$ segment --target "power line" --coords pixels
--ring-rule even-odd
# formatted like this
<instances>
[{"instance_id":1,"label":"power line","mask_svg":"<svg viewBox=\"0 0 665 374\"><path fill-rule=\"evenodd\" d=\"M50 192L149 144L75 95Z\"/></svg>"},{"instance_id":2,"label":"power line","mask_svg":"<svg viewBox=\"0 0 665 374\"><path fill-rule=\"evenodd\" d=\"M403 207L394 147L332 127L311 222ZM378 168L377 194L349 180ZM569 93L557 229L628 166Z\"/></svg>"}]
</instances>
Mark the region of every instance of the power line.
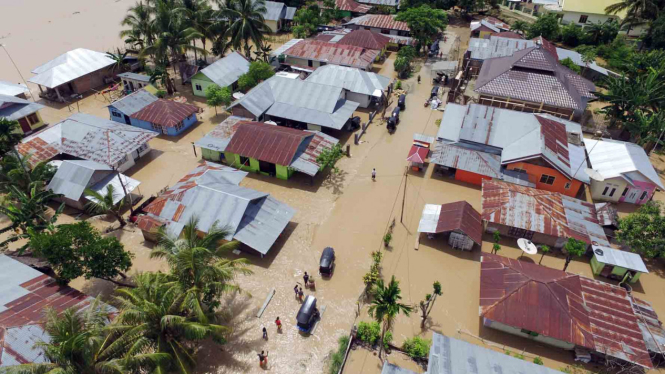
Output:
<instances>
[{"instance_id":1,"label":"power line","mask_svg":"<svg viewBox=\"0 0 665 374\"><path fill-rule=\"evenodd\" d=\"M5 45L4 44L0 44L0 48L1 46L5 51L10 60L24 83L27 88L28 86L26 81L24 78L14 61L11 56L7 50ZM30 95L33 100L34 103L35 101L34 97L32 94L31 90L28 88L28 91Z\"/></svg>"}]
</instances>

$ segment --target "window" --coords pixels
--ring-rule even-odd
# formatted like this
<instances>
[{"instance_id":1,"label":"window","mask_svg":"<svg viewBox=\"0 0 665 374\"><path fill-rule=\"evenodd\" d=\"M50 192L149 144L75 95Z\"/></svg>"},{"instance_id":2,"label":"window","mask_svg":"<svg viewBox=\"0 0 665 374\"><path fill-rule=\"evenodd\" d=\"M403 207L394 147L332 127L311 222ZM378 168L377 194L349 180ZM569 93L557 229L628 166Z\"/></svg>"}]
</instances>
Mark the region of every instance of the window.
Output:
<instances>
[{"instance_id":1,"label":"window","mask_svg":"<svg viewBox=\"0 0 665 374\"><path fill-rule=\"evenodd\" d=\"M525 334L529 335L533 337L537 337L539 334L535 332L529 330L523 329L521 329L521 332Z\"/></svg>"},{"instance_id":2,"label":"window","mask_svg":"<svg viewBox=\"0 0 665 374\"><path fill-rule=\"evenodd\" d=\"M540 183L548 184L549 185L553 185L554 181L555 181L555 177L544 174L542 174L540 179Z\"/></svg>"},{"instance_id":3,"label":"window","mask_svg":"<svg viewBox=\"0 0 665 374\"><path fill-rule=\"evenodd\" d=\"M202 86L200 84L196 84L196 90L198 91L202 91Z\"/></svg>"},{"instance_id":4,"label":"window","mask_svg":"<svg viewBox=\"0 0 665 374\"><path fill-rule=\"evenodd\" d=\"M122 165L126 162L127 162L127 155L124 155L122 159L121 159L117 162L117 166L121 166Z\"/></svg>"},{"instance_id":5,"label":"window","mask_svg":"<svg viewBox=\"0 0 665 374\"><path fill-rule=\"evenodd\" d=\"M606 186L603 191L602 195L605 196L607 193L609 189L609 188L610 187Z\"/></svg>"},{"instance_id":6,"label":"window","mask_svg":"<svg viewBox=\"0 0 665 374\"><path fill-rule=\"evenodd\" d=\"M639 200L643 200L647 197L648 193L647 191L644 191L641 196Z\"/></svg>"},{"instance_id":7,"label":"window","mask_svg":"<svg viewBox=\"0 0 665 374\"><path fill-rule=\"evenodd\" d=\"M508 236L519 238L523 238L530 239L533 237L534 233L535 232L531 231L514 227L510 227L508 231Z\"/></svg>"},{"instance_id":8,"label":"window","mask_svg":"<svg viewBox=\"0 0 665 374\"><path fill-rule=\"evenodd\" d=\"M178 131L180 131L184 126L184 122L182 121L180 122L175 126L175 130Z\"/></svg>"},{"instance_id":9,"label":"window","mask_svg":"<svg viewBox=\"0 0 665 374\"><path fill-rule=\"evenodd\" d=\"M30 123L31 124L33 125L39 122L40 122L38 117L34 112L27 117Z\"/></svg>"},{"instance_id":10,"label":"window","mask_svg":"<svg viewBox=\"0 0 665 374\"><path fill-rule=\"evenodd\" d=\"M320 62L320 66L324 66L328 63L325 62Z\"/></svg>"},{"instance_id":11,"label":"window","mask_svg":"<svg viewBox=\"0 0 665 374\"><path fill-rule=\"evenodd\" d=\"M142 145L136 150L139 154L141 153L148 148L148 144L146 143Z\"/></svg>"},{"instance_id":12,"label":"window","mask_svg":"<svg viewBox=\"0 0 665 374\"><path fill-rule=\"evenodd\" d=\"M312 60L308 60L308 67L312 67L313 65L313 61Z\"/></svg>"},{"instance_id":13,"label":"window","mask_svg":"<svg viewBox=\"0 0 665 374\"><path fill-rule=\"evenodd\" d=\"M122 114L121 114L117 112L113 111L111 112L114 117L122 118Z\"/></svg>"},{"instance_id":14,"label":"window","mask_svg":"<svg viewBox=\"0 0 665 374\"><path fill-rule=\"evenodd\" d=\"M126 80L123 80L123 84L124 86L128 86L128 84Z\"/></svg>"},{"instance_id":15,"label":"window","mask_svg":"<svg viewBox=\"0 0 665 374\"><path fill-rule=\"evenodd\" d=\"M365 30L370 30L370 27L364 27Z\"/></svg>"},{"instance_id":16,"label":"window","mask_svg":"<svg viewBox=\"0 0 665 374\"><path fill-rule=\"evenodd\" d=\"M390 30L388 29L382 29L381 32L381 34L389 34L390 32Z\"/></svg>"},{"instance_id":17,"label":"window","mask_svg":"<svg viewBox=\"0 0 665 374\"><path fill-rule=\"evenodd\" d=\"M581 15L578 23L585 24L586 24L588 20L588 16L586 15Z\"/></svg>"},{"instance_id":18,"label":"window","mask_svg":"<svg viewBox=\"0 0 665 374\"><path fill-rule=\"evenodd\" d=\"M250 164L249 158L248 157L240 156L240 164L243 165L249 166Z\"/></svg>"},{"instance_id":19,"label":"window","mask_svg":"<svg viewBox=\"0 0 665 374\"><path fill-rule=\"evenodd\" d=\"M512 170L519 173L525 173L526 175L527 171L524 169L519 168L516 168L512 169Z\"/></svg>"},{"instance_id":20,"label":"window","mask_svg":"<svg viewBox=\"0 0 665 374\"><path fill-rule=\"evenodd\" d=\"M156 131L161 132L159 133L163 132L163 129L161 125L153 124L152 123L152 128Z\"/></svg>"},{"instance_id":21,"label":"window","mask_svg":"<svg viewBox=\"0 0 665 374\"><path fill-rule=\"evenodd\" d=\"M622 194L622 196L626 196L627 193L629 189L627 188L625 188Z\"/></svg>"},{"instance_id":22,"label":"window","mask_svg":"<svg viewBox=\"0 0 665 374\"><path fill-rule=\"evenodd\" d=\"M565 189L570 189L571 185L571 182L566 182L564 186Z\"/></svg>"},{"instance_id":23,"label":"window","mask_svg":"<svg viewBox=\"0 0 665 374\"><path fill-rule=\"evenodd\" d=\"M611 192L610 192L609 196L612 197L616 190L616 188L612 188Z\"/></svg>"}]
</instances>

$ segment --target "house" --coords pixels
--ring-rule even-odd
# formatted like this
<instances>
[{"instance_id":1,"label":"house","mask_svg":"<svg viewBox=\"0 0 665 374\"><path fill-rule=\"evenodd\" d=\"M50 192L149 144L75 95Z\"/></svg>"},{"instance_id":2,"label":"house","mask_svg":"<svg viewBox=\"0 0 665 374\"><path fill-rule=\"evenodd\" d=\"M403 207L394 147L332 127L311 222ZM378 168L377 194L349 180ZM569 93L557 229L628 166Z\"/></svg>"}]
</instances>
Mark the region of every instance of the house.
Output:
<instances>
[{"instance_id":1,"label":"house","mask_svg":"<svg viewBox=\"0 0 665 374\"><path fill-rule=\"evenodd\" d=\"M605 23L611 19L616 19L620 21L626 18L627 14L626 10L622 10L616 14L607 14L605 10L610 5L616 4L615 0L600 0L570 1L559 0L554 2L555 6L546 6L543 10L557 14L562 24L566 25L571 23L583 28L591 24ZM619 31L633 37L638 37L647 31L647 27L643 26L639 26L624 30Z\"/></svg>"},{"instance_id":2,"label":"house","mask_svg":"<svg viewBox=\"0 0 665 374\"><path fill-rule=\"evenodd\" d=\"M473 21L470 23L471 35L472 38L480 38L485 39L489 38L492 33L497 33L506 32L510 31L510 25L493 17L486 17L478 21Z\"/></svg>"},{"instance_id":3,"label":"house","mask_svg":"<svg viewBox=\"0 0 665 374\"><path fill-rule=\"evenodd\" d=\"M582 141L582 130L579 124L544 114L525 113L475 104L466 105L448 104L442 117L431 161L445 172L464 182L481 185L483 180L495 179L512 180L514 174L505 172L510 171L521 174L527 185L543 190L561 193L573 197L578 195L583 184L589 184L590 180L586 172L586 156Z\"/></svg>"},{"instance_id":4,"label":"house","mask_svg":"<svg viewBox=\"0 0 665 374\"><path fill-rule=\"evenodd\" d=\"M71 96L86 93L92 89L106 84L108 79L114 77L113 66L117 63L105 53L98 52L82 48L78 48L65 53L46 63L32 70L35 75L27 81L38 85L40 90L40 97L61 102L69 101ZM47 89L45 93L43 87Z\"/></svg>"},{"instance_id":5,"label":"house","mask_svg":"<svg viewBox=\"0 0 665 374\"><path fill-rule=\"evenodd\" d=\"M327 65L319 68L312 73L306 80L308 82L343 88L345 91L345 99L358 103L360 108L367 108L373 103L379 103L392 79L372 72L367 72L360 69L334 65Z\"/></svg>"},{"instance_id":6,"label":"house","mask_svg":"<svg viewBox=\"0 0 665 374\"><path fill-rule=\"evenodd\" d=\"M352 45L360 44L361 43L373 47L369 49L373 49L376 48L378 43L382 44L385 39L375 36L380 35L388 38L388 44L386 45L386 49L396 50L405 45L415 46L415 40L409 36L402 36L394 34L379 33L379 32L363 28L342 28L340 29L327 30L319 33L315 38L315 40L324 41L332 43L339 43L343 38L352 33L356 32L358 35L346 40L343 44L348 43ZM365 39L370 37L377 40L376 42ZM357 33L358 31L365 31L366 33ZM356 40L361 36L363 36L360 40ZM384 56L384 53L378 57Z\"/></svg>"},{"instance_id":7,"label":"house","mask_svg":"<svg viewBox=\"0 0 665 374\"><path fill-rule=\"evenodd\" d=\"M648 346L654 341L650 328L654 325L654 334L660 334L662 330L658 323L649 323L658 319L649 303L633 297L623 288L574 274L524 261L485 253L481 256L480 303L479 313L484 326L522 337L535 342L573 351L579 357L598 360L615 359L649 369L653 367ZM648 314L653 318L650 322L643 317Z\"/></svg>"},{"instance_id":8,"label":"house","mask_svg":"<svg viewBox=\"0 0 665 374\"><path fill-rule=\"evenodd\" d=\"M626 281L633 283L637 282L641 274L649 272L640 255L636 253L615 249L610 247L596 246L592 246L593 252L593 256L590 262L593 274L621 281Z\"/></svg>"},{"instance_id":9,"label":"house","mask_svg":"<svg viewBox=\"0 0 665 374\"><path fill-rule=\"evenodd\" d=\"M68 206L81 210L85 210L88 202L95 201L95 198L86 194L85 190L89 189L105 195L109 185L113 186L115 191L113 202L117 205L122 199L127 199L127 203L131 204L132 201L139 201L140 197L132 198L131 193L139 186L140 182L117 172L113 170L110 166L92 161L84 160L66 160L61 162L55 161L59 165L56 173L48 185L47 189L63 196L54 200L63 202Z\"/></svg>"},{"instance_id":10,"label":"house","mask_svg":"<svg viewBox=\"0 0 665 374\"><path fill-rule=\"evenodd\" d=\"M313 177L323 168L315 161L324 149L331 149L339 140L320 132L306 131L257 122L248 121L239 117L231 116L225 120L212 131L194 144L202 148L202 157L207 160L225 163L230 166L243 170L271 176L275 176L279 179L287 180L296 172L301 172Z\"/></svg>"},{"instance_id":11,"label":"house","mask_svg":"<svg viewBox=\"0 0 665 374\"><path fill-rule=\"evenodd\" d=\"M474 92L479 95L477 103L527 112L548 113L562 118L579 120L584 112L589 101L596 98L593 94L595 87L593 83L581 77L558 62L555 46L542 38L537 40L535 46L520 50L507 57L488 58L484 61L474 84Z\"/></svg>"},{"instance_id":12,"label":"house","mask_svg":"<svg viewBox=\"0 0 665 374\"><path fill-rule=\"evenodd\" d=\"M382 57L391 41L390 37L383 34L362 29L357 30L353 30L341 37L336 43L343 45L349 45L367 49L380 51L378 58Z\"/></svg>"},{"instance_id":13,"label":"house","mask_svg":"<svg viewBox=\"0 0 665 374\"><path fill-rule=\"evenodd\" d=\"M525 40L520 36L516 37L512 37L510 32L502 32L485 39L479 38L472 38L469 42L469 46L463 57L464 66L466 67L465 75L469 77L473 77L477 76L484 61L491 58L512 56L515 52L536 46L539 39L545 43L549 43L545 38L539 37L532 40ZM559 62L569 58L582 69L582 75L587 78L593 81L608 76L618 76L618 74L600 66L594 61L587 65L582 59L581 54L575 51L557 47L546 49L551 55L556 56Z\"/></svg>"},{"instance_id":14,"label":"house","mask_svg":"<svg viewBox=\"0 0 665 374\"><path fill-rule=\"evenodd\" d=\"M335 9L340 13L343 18L350 18L354 16L365 14L373 7L369 5L364 5L357 2L353 0L335 0ZM325 6L322 2L318 4L321 8L325 8Z\"/></svg>"},{"instance_id":15,"label":"house","mask_svg":"<svg viewBox=\"0 0 665 374\"><path fill-rule=\"evenodd\" d=\"M197 122L197 114L199 110L197 106L190 104L177 102L172 100L158 99L131 115L130 116L131 125L139 128L156 131L169 136L176 136L182 133L192 126Z\"/></svg>"},{"instance_id":16,"label":"house","mask_svg":"<svg viewBox=\"0 0 665 374\"><path fill-rule=\"evenodd\" d=\"M585 139L585 145L591 166L595 172L591 176L591 194L593 199L612 202L622 202L634 204L643 204L649 201L657 188L665 189L657 171L653 167L647 154L640 146L631 143L608 139L597 140L593 139Z\"/></svg>"},{"instance_id":17,"label":"house","mask_svg":"<svg viewBox=\"0 0 665 374\"><path fill-rule=\"evenodd\" d=\"M590 245L610 246L603 230L598 221L594 205L585 201L576 199L554 192L545 191L496 180L484 180L482 186L482 217L486 222L486 232L493 232L498 231L501 235L516 238L525 238L539 244L544 244L554 248L562 248L569 238L580 240Z\"/></svg>"},{"instance_id":18,"label":"house","mask_svg":"<svg viewBox=\"0 0 665 374\"><path fill-rule=\"evenodd\" d=\"M360 47L320 41L309 39L305 39L286 50L282 53L285 57L284 64L293 66L313 72L317 68L329 64L352 67L367 71L371 70L373 63L381 52L377 50L368 50Z\"/></svg>"},{"instance_id":19,"label":"house","mask_svg":"<svg viewBox=\"0 0 665 374\"><path fill-rule=\"evenodd\" d=\"M383 6L399 8L400 0L359 0L357 1L363 4L367 4L373 6Z\"/></svg>"},{"instance_id":20,"label":"house","mask_svg":"<svg viewBox=\"0 0 665 374\"><path fill-rule=\"evenodd\" d=\"M0 255L0 333L0 372L12 366L31 363L38 364L48 362L41 347L34 344L41 341L49 342L50 336L44 329L44 309L51 308L60 314L69 308L82 311L89 307L95 298L86 295L68 286L59 285L55 279L34 269L6 255ZM115 308L108 306L109 316L117 312Z\"/></svg>"},{"instance_id":21,"label":"house","mask_svg":"<svg viewBox=\"0 0 665 374\"><path fill-rule=\"evenodd\" d=\"M27 99L25 93L30 91L26 85L18 83L16 84L6 81L0 80L0 95L4 95L13 96L25 99Z\"/></svg>"},{"instance_id":22,"label":"house","mask_svg":"<svg viewBox=\"0 0 665 374\"><path fill-rule=\"evenodd\" d=\"M235 51L218 60L200 71L191 78L193 92L195 96L205 97L207 87L214 84L220 87L229 87L233 92L237 87L237 81L240 76L248 72L250 63L245 57Z\"/></svg>"},{"instance_id":23,"label":"house","mask_svg":"<svg viewBox=\"0 0 665 374\"><path fill-rule=\"evenodd\" d=\"M237 100L228 107L234 116L242 117L262 121L272 120L281 125L287 125L298 128L319 131L323 128L340 130L346 126L349 119L358 107L359 103L345 99L345 92L343 88L278 76L274 76L256 86L241 98Z\"/></svg>"},{"instance_id":24,"label":"house","mask_svg":"<svg viewBox=\"0 0 665 374\"><path fill-rule=\"evenodd\" d=\"M363 29L387 35L393 35L411 37L411 32L406 22L396 21L394 15L367 14L362 16L351 19L348 23L342 25L345 27L354 30Z\"/></svg>"},{"instance_id":25,"label":"house","mask_svg":"<svg viewBox=\"0 0 665 374\"><path fill-rule=\"evenodd\" d=\"M137 128L87 114L77 113L58 123L25 138L15 148L24 156L30 156L28 162L33 165L39 162L55 159L80 159L93 161L110 166L119 172L123 172L130 168L141 157L150 152L149 141L159 135L156 132Z\"/></svg>"},{"instance_id":26,"label":"house","mask_svg":"<svg viewBox=\"0 0 665 374\"><path fill-rule=\"evenodd\" d=\"M418 233L427 233L428 237L437 234L444 233L448 235L448 242L451 247L466 250L471 250L476 243L480 248L482 244L483 223L480 215L467 201L460 201L441 205L435 204L425 204L418 228Z\"/></svg>"},{"instance_id":27,"label":"house","mask_svg":"<svg viewBox=\"0 0 665 374\"><path fill-rule=\"evenodd\" d=\"M265 5L266 11L264 15L264 20L266 25L270 28L271 32L276 33L281 30L284 25L287 21L293 20L297 8L292 7L288 7L283 3L272 1L265 1Z\"/></svg>"},{"instance_id":28,"label":"house","mask_svg":"<svg viewBox=\"0 0 665 374\"><path fill-rule=\"evenodd\" d=\"M131 72L126 72L117 75L118 78L120 78L123 84L123 90L128 93L134 92L146 86L150 85L150 76L144 74L140 74Z\"/></svg>"},{"instance_id":29,"label":"house","mask_svg":"<svg viewBox=\"0 0 665 374\"><path fill-rule=\"evenodd\" d=\"M39 112L45 106L40 104L29 101L20 97L0 94L0 118L4 118L11 121L18 121L20 127L19 131L24 135L28 135L46 125L43 121Z\"/></svg>"},{"instance_id":30,"label":"house","mask_svg":"<svg viewBox=\"0 0 665 374\"><path fill-rule=\"evenodd\" d=\"M212 227L228 229L230 234L224 239L229 241L234 239L263 256L267 253L284 230L295 213L295 210L266 193L238 186L248 173L224 166L205 162L185 176L143 209L147 213L138 217L136 224L141 229L146 240L154 240L155 234L159 227L163 227L169 235L179 237L185 225L194 217L198 219L196 230L205 235Z\"/></svg>"},{"instance_id":31,"label":"house","mask_svg":"<svg viewBox=\"0 0 665 374\"><path fill-rule=\"evenodd\" d=\"M158 98L145 89L139 89L139 90L123 97L107 106L110 114L110 119L117 122L129 125L133 125L130 117L150 104L159 100Z\"/></svg>"}]
</instances>

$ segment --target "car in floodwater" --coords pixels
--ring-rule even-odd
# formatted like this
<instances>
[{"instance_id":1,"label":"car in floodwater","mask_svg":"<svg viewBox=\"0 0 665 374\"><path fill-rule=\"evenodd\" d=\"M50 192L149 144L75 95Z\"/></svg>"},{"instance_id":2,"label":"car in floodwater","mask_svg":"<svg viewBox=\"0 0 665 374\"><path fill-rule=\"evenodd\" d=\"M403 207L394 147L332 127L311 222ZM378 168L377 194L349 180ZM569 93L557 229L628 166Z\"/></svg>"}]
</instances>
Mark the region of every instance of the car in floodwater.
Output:
<instances>
[{"instance_id":1,"label":"car in floodwater","mask_svg":"<svg viewBox=\"0 0 665 374\"><path fill-rule=\"evenodd\" d=\"M304 333L310 333L311 330L319 317L319 312L316 306L316 299L313 295L308 295L305 300L302 304L297 314L296 318L297 322L297 326L300 331Z\"/></svg>"}]
</instances>

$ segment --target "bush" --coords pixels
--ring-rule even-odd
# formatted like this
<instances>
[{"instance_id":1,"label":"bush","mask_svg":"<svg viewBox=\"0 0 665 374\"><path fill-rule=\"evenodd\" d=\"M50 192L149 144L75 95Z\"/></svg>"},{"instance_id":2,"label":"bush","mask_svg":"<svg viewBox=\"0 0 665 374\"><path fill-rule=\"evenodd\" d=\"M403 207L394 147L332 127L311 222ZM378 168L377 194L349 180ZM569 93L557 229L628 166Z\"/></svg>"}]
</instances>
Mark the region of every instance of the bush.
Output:
<instances>
[{"instance_id":1,"label":"bush","mask_svg":"<svg viewBox=\"0 0 665 374\"><path fill-rule=\"evenodd\" d=\"M571 58L566 58L560 61L561 64L574 72L579 75L581 72L581 67L576 64Z\"/></svg>"},{"instance_id":2,"label":"bush","mask_svg":"<svg viewBox=\"0 0 665 374\"><path fill-rule=\"evenodd\" d=\"M579 45L583 40L585 35L583 29L577 26L573 23L571 23L561 28L561 38L563 42L567 45L571 47L575 47Z\"/></svg>"},{"instance_id":3,"label":"bush","mask_svg":"<svg viewBox=\"0 0 665 374\"><path fill-rule=\"evenodd\" d=\"M384 347L385 350L389 349L389 345L392 341L393 340L393 336L391 331L386 331L385 336L384 334L384 339L383 343Z\"/></svg>"},{"instance_id":4,"label":"bush","mask_svg":"<svg viewBox=\"0 0 665 374\"><path fill-rule=\"evenodd\" d=\"M514 357L521 360L524 360L524 356L521 354L515 354Z\"/></svg>"},{"instance_id":5,"label":"bush","mask_svg":"<svg viewBox=\"0 0 665 374\"><path fill-rule=\"evenodd\" d=\"M238 88L243 91L247 91L256 86L257 82L252 76L247 73L241 75L238 79Z\"/></svg>"},{"instance_id":6,"label":"bush","mask_svg":"<svg viewBox=\"0 0 665 374\"><path fill-rule=\"evenodd\" d=\"M411 358L422 358L427 357L429 353L429 349L431 341L416 336L412 338L405 341L402 347Z\"/></svg>"},{"instance_id":7,"label":"bush","mask_svg":"<svg viewBox=\"0 0 665 374\"><path fill-rule=\"evenodd\" d=\"M343 363L346 351L349 341L349 336L341 336L338 340L338 347L336 351L332 353L330 362L329 367L329 374L337 374Z\"/></svg>"},{"instance_id":8,"label":"bush","mask_svg":"<svg viewBox=\"0 0 665 374\"><path fill-rule=\"evenodd\" d=\"M402 84L401 80L397 80L396 84L395 85L395 89L399 89L398 90L402 88Z\"/></svg>"},{"instance_id":9,"label":"bush","mask_svg":"<svg viewBox=\"0 0 665 374\"><path fill-rule=\"evenodd\" d=\"M534 364L540 365L544 365L543 360L539 357L535 357L533 361Z\"/></svg>"},{"instance_id":10,"label":"bush","mask_svg":"<svg viewBox=\"0 0 665 374\"><path fill-rule=\"evenodd\" d=\"M357 337L362 341L370 345L370 346L374 346L378 340L380 336L380 326L378 322L360 322L358 326L357 333Z\"/></svg>"},{"instance_id":11,"label":"bush","mask_svg":"<svg viewBox=\"0 0 665 374\"><path fill-rule=\"evenodd\" d=\"M389 231L388 233L386 233L383 239L385 246L387 247L389 246L392 239L392 235Z\"/></svg>"},{"instance_id":12,"label":"bush","mask_svg":"<svg viewBox=\"0 0 665 374\"><path fill-rule=\"evenodd\" d=\"M155 96L159 98L163 98L166 97L167 93L166 91L162 90L158 90L157 92L156 90Z\"/></svg>"},{"instance_id":13,"label":"bush","mask_svg":"<svg viewBox=\"0 0 665 374\"><path fill-rule=\"evenodd\" d=\"M410 60L416 57L417 53L414 47L410 46L403 46L398 52L397 56L400 57L404 57Z\"/></svg>"}]
</instances>

